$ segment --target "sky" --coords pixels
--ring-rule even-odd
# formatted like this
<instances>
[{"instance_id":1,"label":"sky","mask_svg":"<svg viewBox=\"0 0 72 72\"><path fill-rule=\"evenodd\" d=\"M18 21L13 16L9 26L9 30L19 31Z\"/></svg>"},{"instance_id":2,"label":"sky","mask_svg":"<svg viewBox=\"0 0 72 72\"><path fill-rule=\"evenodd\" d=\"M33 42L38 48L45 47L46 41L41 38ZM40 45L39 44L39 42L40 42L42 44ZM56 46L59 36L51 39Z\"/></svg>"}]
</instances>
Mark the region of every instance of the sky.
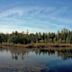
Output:
<instances>
[{"instance_id":1,"label":"sky","mask_svg":"<svg viewBox=\"0 0 72 72\"><path fill-rule=\"evenodd\" d=\"M0 32L9 33L11 33L13 31L18 31L20 32L25 31L25 33L28 29L29 32L34 32L32 33L37 32L58 32L56 31L60 30L64 28L67 28L71 30L72 30L72 0L0 0Z\"/></svg>"}]
</instances>

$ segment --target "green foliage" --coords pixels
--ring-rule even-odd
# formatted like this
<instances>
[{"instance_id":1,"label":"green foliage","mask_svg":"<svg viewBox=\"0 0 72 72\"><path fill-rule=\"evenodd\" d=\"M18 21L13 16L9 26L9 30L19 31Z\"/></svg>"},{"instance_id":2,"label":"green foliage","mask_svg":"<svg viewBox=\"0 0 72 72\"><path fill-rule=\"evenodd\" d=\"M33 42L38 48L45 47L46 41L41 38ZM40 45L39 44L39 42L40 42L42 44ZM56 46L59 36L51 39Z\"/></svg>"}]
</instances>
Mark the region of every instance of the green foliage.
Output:
<instances>
[{"instance_id":1,"label":"green foliage","mask_svg":"<svg viewBox=\"0 0 72 72\"><path fill-rule=\"evenodd\" d=\"M34 33L36 34L32 33L28 34L30 33L25 34L23 33L19 33L16 31L11 34L6 34L0 33L0 43L6 42L9 43L20 44L24 44L37 43L43 43L41 42L46 43L72 43L72 31L69 30L64 28L64 30L63 28L60 32L59 30L58 33L49 33L51 32L47 33L42 33L38 32L40 33Z\"/></svg>"}]
</instances>

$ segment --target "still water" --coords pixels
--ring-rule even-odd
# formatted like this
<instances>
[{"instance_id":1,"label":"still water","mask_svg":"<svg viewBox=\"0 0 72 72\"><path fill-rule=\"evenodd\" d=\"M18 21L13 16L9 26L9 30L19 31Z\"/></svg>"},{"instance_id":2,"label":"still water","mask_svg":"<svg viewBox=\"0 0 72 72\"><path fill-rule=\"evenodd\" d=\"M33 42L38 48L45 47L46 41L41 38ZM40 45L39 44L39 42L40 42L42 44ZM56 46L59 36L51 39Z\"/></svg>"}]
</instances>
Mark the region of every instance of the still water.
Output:
<instances>
[{"instance_id":1,"label":"still water","mask_svg":"<svg viewBox=\"0 0 72 72\"><path fill-rule=\"evenodd\" d=\"M31 49L17 48L0 48L0 72L72 72L72 49L68 49L68 50L65 49L60 51L58 50L47 50L43 49L45 50L41 49Z\"/></svg>"}]
</instances>

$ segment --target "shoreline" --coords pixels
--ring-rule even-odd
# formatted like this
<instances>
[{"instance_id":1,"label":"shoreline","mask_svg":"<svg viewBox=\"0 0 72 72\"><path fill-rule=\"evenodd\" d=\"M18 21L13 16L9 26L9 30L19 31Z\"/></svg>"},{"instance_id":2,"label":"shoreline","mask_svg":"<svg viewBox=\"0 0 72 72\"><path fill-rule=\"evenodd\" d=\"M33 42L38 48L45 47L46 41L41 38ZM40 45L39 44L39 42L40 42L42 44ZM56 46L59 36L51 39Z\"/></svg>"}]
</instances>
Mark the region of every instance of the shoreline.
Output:
<instances>
[{"instance_id":1,"label":"shoreline","mask_svg":"<svg viewBox=\"0 0 72 72\"><path fill-rule=\"evenodd\" d=\"M67 44L55 43L33 43L31 44L0 44L0 47L14 47L27 48L49 48L56 47L54 48L67 47L72 47L72 44Z\"/></svg>"}]
</instances>

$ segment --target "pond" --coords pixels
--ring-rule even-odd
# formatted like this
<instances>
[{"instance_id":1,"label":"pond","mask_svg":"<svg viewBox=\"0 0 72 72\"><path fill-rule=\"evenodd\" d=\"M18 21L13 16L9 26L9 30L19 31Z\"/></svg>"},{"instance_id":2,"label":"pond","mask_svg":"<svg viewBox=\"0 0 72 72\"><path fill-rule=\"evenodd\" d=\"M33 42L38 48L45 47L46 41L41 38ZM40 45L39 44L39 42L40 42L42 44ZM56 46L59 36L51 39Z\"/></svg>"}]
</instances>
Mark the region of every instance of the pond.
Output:
<instances>
[{"instance_id":1,"label":"pond","mask_svg":"<svg viewBox=\"0 0 72 72\"><path fill-rule=\"evenodd\" d=\"M51 50L41 49L32 49L18 48L0 48L0 72L72 72L72 49L69 49L65 50L67 49L59 50L53 50L49 49Z\"/></svg>"}]
</instances>

